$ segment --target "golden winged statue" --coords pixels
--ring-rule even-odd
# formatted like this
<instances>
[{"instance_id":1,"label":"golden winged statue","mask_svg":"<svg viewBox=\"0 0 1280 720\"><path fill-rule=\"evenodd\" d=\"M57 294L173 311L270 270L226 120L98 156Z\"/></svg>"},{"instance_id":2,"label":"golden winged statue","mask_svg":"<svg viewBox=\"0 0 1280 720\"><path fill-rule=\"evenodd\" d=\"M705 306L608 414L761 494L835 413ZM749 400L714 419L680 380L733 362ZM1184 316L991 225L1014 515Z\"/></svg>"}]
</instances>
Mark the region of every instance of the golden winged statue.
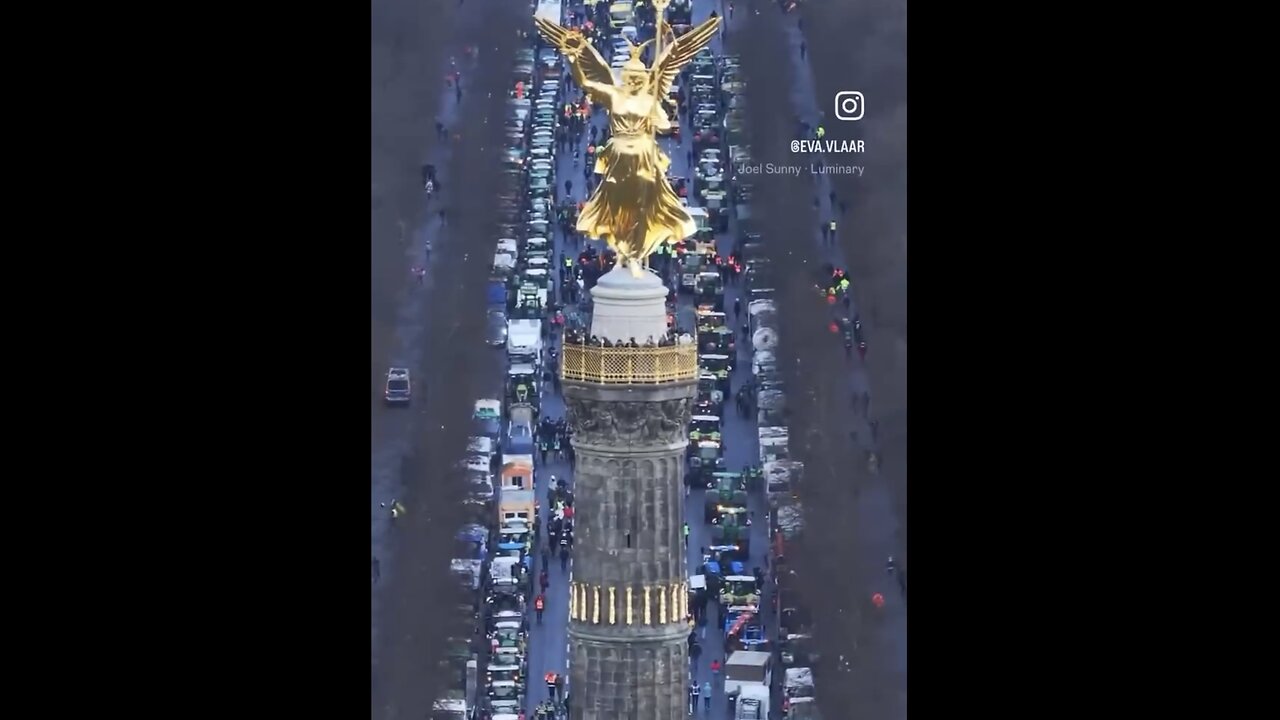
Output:
<instances>
[{"instance_id":1,"label":"golden winged statue","mask_svg":"<svg viewBox=\"0 0 1280 720\"><path fill-rule=\"evenodd\" d=\"M608 64L580 32L540 18L534 18L538 33L568 60L575 80L593 103L603 105L610 118L610 139L597 153L594 171L601 180L579 216L576 229L589 237L604 239L617 253L620 262L639 278L650 254L665 242L678 242L695 234L696 225L665 177L671 160L658 146L654 134L672 127L663 106L681 69L713 39L721 20L714 17L686 33L658 53L652 68L646 67L640 56L645 45L631 47L631 57L616 79ZM657 38L663 38L662 15L667 2L654 2L658 17Z\"/></svg>"}]
</instances>

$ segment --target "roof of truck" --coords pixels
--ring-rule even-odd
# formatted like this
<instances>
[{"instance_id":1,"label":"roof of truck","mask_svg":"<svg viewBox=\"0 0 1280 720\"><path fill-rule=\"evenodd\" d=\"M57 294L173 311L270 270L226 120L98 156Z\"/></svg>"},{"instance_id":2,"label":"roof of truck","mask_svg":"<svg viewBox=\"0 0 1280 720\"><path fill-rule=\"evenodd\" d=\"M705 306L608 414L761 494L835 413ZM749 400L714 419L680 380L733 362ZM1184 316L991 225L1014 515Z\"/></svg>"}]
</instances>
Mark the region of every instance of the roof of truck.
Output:
<instances>
[{"instance_id":1,"label":"roof of truck","mask_svg":"<svg viewBox=\"0 0 1280 720\"><path fill-rule=\"evenodd\" d=\"M785 674L784 686L790 687L813 686L814 682L811 668L806 667L792 668L786 669Z\"/></svg>"},{"instance_id":2,"label":"roof of truck","mask_svg":"<svg viewBox=\"0 0 1280 720\"><path fill-rule=\"evenodd\" d=\"M725 664L756 666L763 666L767 664L771 657L771 653L767 652L749 651L734 651L727 660Z\"/></svg>"}]
</instances>

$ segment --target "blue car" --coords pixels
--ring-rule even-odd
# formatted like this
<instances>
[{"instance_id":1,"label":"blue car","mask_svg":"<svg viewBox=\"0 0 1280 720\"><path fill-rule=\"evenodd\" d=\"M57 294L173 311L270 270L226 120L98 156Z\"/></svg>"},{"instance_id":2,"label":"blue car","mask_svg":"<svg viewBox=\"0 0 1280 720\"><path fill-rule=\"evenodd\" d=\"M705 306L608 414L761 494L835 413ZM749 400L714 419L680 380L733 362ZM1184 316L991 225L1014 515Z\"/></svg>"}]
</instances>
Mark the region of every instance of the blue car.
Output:
<instances>
[{"instance_id":1,"label":"blue car","mask_svg":"<svg viewBox=\"0 0 1280 720\"><path fill-rule=\"evenodd\" d=\"M490 281L487 288L487 304L492 307L501 308L505 308L508 303L508 295L506 285L501 281Z\"/></svg>"}]
</instances>

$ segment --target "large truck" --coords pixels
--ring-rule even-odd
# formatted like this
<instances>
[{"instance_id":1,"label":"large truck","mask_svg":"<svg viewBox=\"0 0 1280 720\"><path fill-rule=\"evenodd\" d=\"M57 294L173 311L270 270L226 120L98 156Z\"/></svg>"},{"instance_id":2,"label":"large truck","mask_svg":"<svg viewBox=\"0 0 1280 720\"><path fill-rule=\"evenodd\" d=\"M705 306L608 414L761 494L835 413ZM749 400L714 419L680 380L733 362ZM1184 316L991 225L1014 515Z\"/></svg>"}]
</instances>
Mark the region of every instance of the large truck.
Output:
<instances>
[{"instance_id":1,"label":"large truck","mask_svg":"<svg viewBox=\"0 0 1280 720\"><path fill-rule=\"evenodd\" d=\"M500 476L500 490L515 489L534 489L534 457L530 454L503 454L502 459L502 466Z\"/></svg>"},{"instance_id":2,"label":"large truck","mask_svg":"<svg viewBox=\"0 0 1280 720\"><path fill-rule=\"evenodd\" d=\"M766 496L772 509L798 498L798 486L802 480L804 467L802 462L790 460L781 460L762 463L762 471L765 481Z\"/></svg>"},{"instance_id":3,"label":"large truck","mask_svg":"<svg viewBox=\"0 0 1280 720\"><path fill-rule=\"evenodd\" d=\"M535 524L537 515L536 510L535 491L530 489L503 488L500 492L500 499L498 505L498 522L499 526L515 522L520 522L532 528Z\"/></svg>"},{"instance_id":4,"label":"large truck","mask_svg":"<svg viewBox=\"0 0 1280 720\"><path fill-rule=\"evenodd\" d=\"M787 460L789 456L789 432L786 427L772 426L772 427L758 427L759 456L761 464L782 460Z\"/></svg>"},{"instance_id":5,"label":"large truck","mask_svg":"<svg viewBox=\"0 0 1280 720\"><path fill-rule=\"evenodd\" d=\"M793 718L814 718L813 713L816 709L813 675L811 669L807 667L793 667L786 669L783 690L783 710L789 720Z\"/></svg>"},{"instance_id":6,"label":"large truck","mask_svg":"<svg viewBox=\"0 0 1280 720\"><path fill-rule=\"evenodd\" d=\"M447 698L436 701L429 716L430 720L471 720L471 716L468 711L468 706L465 699L453 698Z\"/></svg>"},{"instance_id":7,"label":"large truck","mask_svg":"<svg viewBox=\"0 0 1280 720\"><path fill-rule=\"evenodd\" d=\"M513 362L523 361L528 362L536 367L540 366L543 343L541 333L542 321L529 319L514 319L508 321L507 353Z\"/></svg>"},{"instance_id":8,"label":"large truck","mask_svg":"<svg viewBox=\"0 0 1280 720\"><path fill-rule=\"evenodd\" d=\"M738 696L743 687L754 685L763 687L766 691L771 686L772 676L772 654L768 652L750 651L734 651L724 663L724 693L730 696Z\"/></svg>"},{"instance_id":9,"label":"large truck","mask_svg":"<svg viewBox=\"0 0 1280 720\"><path fill-rule=\"evenodd\" d=\"M785 699L783 707L786 714L786 720L820 720L820 716L815 697L802 697L791 699Z\"/></svg>"},{"instance_id":10,"label":"large truck","mask_svg":"<svg viewBox=\"0 0 1280 720\"><path fill-rule=\"evenodd\" d=\"M732 705L734 720L766 720L769 714L772 659L772 653L755 651L736 651L730 654L724 665L725 678L724 690Z\"/></svg>"},{"instance_id":11,"label":"large truck","mask_svg":"<svg viewBox=\"0 0 1280 720\"><path fill-rule=\"evenodd\" d=\"M734 701L734 720L768 720L770 707L770 692L768 687L749 683L741 686Z\"/></svg>"}]
</instances>

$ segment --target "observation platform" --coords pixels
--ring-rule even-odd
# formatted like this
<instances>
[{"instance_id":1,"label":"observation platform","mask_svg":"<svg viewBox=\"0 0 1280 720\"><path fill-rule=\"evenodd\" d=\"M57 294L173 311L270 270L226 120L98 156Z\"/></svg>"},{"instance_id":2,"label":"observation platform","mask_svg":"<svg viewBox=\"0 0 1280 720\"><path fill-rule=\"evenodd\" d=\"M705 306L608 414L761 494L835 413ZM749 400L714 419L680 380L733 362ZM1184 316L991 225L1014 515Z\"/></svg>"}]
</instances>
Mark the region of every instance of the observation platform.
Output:
<instances>
[{"instance_id":1,"label":"observation platform","mask_svg":"<svg viewBox=\"0 0 1280 720\"><path fill-rule=\"evenodd\" d=\"M605 347L593 344L576 344L567 341L562 347L561 378L566 380L607 385L658 385L666 383L696 381L699 376L696 344L692 343L652 347Z\"/></svg>"}]
</instances>

